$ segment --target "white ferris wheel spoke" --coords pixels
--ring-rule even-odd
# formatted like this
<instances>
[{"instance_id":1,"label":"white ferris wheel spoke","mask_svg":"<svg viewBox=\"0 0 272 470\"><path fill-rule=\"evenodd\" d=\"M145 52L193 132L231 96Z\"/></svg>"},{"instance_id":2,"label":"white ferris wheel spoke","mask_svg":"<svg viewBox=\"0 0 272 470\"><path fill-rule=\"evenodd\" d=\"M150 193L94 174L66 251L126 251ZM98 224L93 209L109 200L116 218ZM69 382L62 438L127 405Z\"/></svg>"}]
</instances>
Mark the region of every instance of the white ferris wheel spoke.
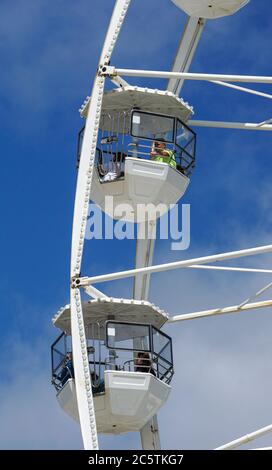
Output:
<instances>
[{"instance_id":1,"label":"white ferris wheel spoke","mask_svg":"<svg viewBox=\"0 0 272 470\"><path fill-rule=\"evenodd\" d=\"M106 78L97 74L94 84L89 106L82 146L79 167L74 210L71 257L71 278L74 279L79 276L81 267L88 210L94 167L95 158L105 79ZM87 348L82 310L81 297L79 291L71 287L71 322L73 357L78 408L82 435L85 449L98 449L97 433L95 421L91 379L89 366L86 354ZM100 69L109 62L131 0L117 0L115 6L102 51L99 64Z\"/></svg>"},{"instance_id":2,"label":"white ferris wheel spoke","mask_svg":"<svg viewBox=\"0 0 272 470\"><path fill-rule=\"evenodd\" d=\"M214 81L229 82L260 83L267 84L272 84L272 76L260 76L238 75L214 74L209 74L207 73L203 74L199 73L159 71L146 70L132 69L124 69L118 68L110 67L104 71L106 75L109 71L113 76L115 75L131 77L163 78L174 79L178 79L198 81L206 81L210 82Z\"/></svg>"},{"instance_id":3,"label":"white ferris wheel spoke","mask_svg":"<svg viewBox=\"0 0 272 470\"><path fill-rule=\"evenodd\" d=\"M194 265L186 267L192 269L212 270L227 271L240 272L255 273L268 274L272 274L272 270L270 269L269 269L247 268L223 266L211 265Z\"/></svg>"},{"instance_id":4,"label":"white ferris wheel spoke","mask_svg":"<svg viewBox=\"0 0 272 470\"><path fill-rule=\"evenodd\" d=\"M250 123L232 122L218 121L196 120L189 120L188 124L193 127L203 127L216 128L235 129L239 130L260 131L272 131L272 125L268 121L267 125L266 122L258 123Z\"/></svg>"},{"instance_id":5,"label":"white ferris wheel spoke","mask_svg":"<svg viewBox=\"0 0 272 470\"><path fill-rule=\"evenodd\" d=\"M100 299L105 298L103 299L108 299L108 296L93 286L87 286L84 290L86 294L95 299Z\"/></svg>"},{"instance_id":6,"label":"white ferris wheel spoke","mask_svg":"<svg viewBox=\"0 0 272 470\"><path fill-rule=\"evenodd\" d=\"M73 358L75 378L76 391L80 423L84 447L85 450L94 450L98 449L98 444L94 405L92 391L92 385L89 370L89 364L86 341L82 308L80 292L79 289L71 289L71 329L73 353Z\"/></svg>"},{"instance_id":7,"label":"white ferris wheel spoke","mask_svg":"<svg viewBox=\"0 0 272 470\"><path fill-rule=\"evenodd\" d=\"M211 263L224 260L235 259L248 256L253 256L272 252L272 245L267 245L258 247L213 255L174 262L142 268L135 269L90 277L84 277L79 280L79 285L86 286L94 283L98 283L107 281L127 278L132 277L138 274L146 274L167 271L173 269L185 268L194 265Z\"/></svg>"},{"instance_id":8,"label":"white ferris wheel spoke","mask_svg":"<svg viewBox=\"0 0 272 470\"><path fill-rule=\"evenodd\" d=\"M240 304L239 307L240 308L241 308L253 300L261 295L265 292L272 287L272 282L270 282L270 283L266 285L261 289L254 294L255 295L251 296Z\"/></svg>"},{"instance_id":9,"label":"white ferris wheel spoke","mask_svg":"<svg viewBox=\"0 0 272 470\"><path fill-rule=\"evenodd\" d=\"M272 308L272 300L265 301L252 303L248 303L242 306L239 305L222 308L213 309L196 312L184 314L174 315L168 319L167 323L174 323L182 321L190 320L194 320L194 319L207 317L226 314L238 313L255 309L266 308Z\"/></svg>"},{"instance_id":10,"label":"white ferris wheel spoke","mask_svg":"<svg viewBox=\"0 0 272 470\"><path fill-rule=\"evenodd\" d=\"M269 425L256 431L230 442L215 449L216 450L228 450L236 448L248 442L252 441L269 433L272 432L272 425Z\"/></svg>"},{"instance_id":11,"label":"white ferris wheel spoke","mask_svg":"<svg viewBox=\"0 0 272 470\"><path fill-rule=\"evenodd\" d=\"M238 91L240 91L258 96L270 99L272 99L272 95L255 90L244 87L243 87L226 82L218 81L214 80L210 82L212 83L234 89Z\"/></svg>"}]
</instances>

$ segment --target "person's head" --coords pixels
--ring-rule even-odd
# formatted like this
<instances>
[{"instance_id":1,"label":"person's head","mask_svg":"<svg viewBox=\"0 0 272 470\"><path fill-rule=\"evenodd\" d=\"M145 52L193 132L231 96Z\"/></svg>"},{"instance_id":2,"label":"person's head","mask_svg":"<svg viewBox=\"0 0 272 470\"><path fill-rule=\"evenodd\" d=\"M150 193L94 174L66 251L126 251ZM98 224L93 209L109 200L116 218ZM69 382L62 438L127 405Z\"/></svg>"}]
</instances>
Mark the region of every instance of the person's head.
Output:
<instances>
[{"instance_id":1,"label":"person's head","mask_svg":"<svg viewBox=\"0 0 272 470\"><path fill-rule=\"evenodd\" d=\"M150 357L148 353L146 352L138 352L136 359L137 364L138 363L142 363L144 359L150 359Z\"/></svg>"},{"instance_id":2,"label":"person's head","mask_svg":"<svg viewBox=\"0 0 272 470\"><path fill-rule=\"evenodd\" d=\"M66 361L68 361L72 360L72 352L67 352L66 357Z\"/></svg>"},{"instance_id":3,"label":"person's head","mask_svg":"<svg viewBox=\"0 0 272 470\"><path fill-rule=\"evenodd\" d=\"M166 145L165 141L156 140L154 143L156 148L163 149L167 148L166 147Z\"/></svg>"},{"instance_id":4,"label":"person's head","mask_svg":"<svg viewBox=\"0 0 272 470\"><path fill-rule=\"evenodd\" d=\"M166 144L165 141L155 140L154 143L154 147L156 152L159 153L163 152L166 148Z\"/></svg>"}]
</instances>

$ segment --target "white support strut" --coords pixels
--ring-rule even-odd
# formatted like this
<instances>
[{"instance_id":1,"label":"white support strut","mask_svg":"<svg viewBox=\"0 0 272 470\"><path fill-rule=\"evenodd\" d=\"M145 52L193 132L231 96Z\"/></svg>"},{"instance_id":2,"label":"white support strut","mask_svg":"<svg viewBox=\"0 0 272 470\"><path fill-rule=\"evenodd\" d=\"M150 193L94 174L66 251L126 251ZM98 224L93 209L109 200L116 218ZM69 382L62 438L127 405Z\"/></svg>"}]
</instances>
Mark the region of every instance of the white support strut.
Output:
<instances>
[{"instance_id":1,"label":"white support strut","mask_svg":"<svg viewBox=\"0 0 272 470\"><path fill-rule=\"evenodd\" d=\"M251 94L262 97L270 99L272 99L272 95L255 90L244 87L238 86L227 82L215 81L211 81L211 83L212 83L226 87L239 91L245 92L246 93Z\"/></svg>"},{"instance_id":2,"label":"white support strut","mask_svg":"<svg viewBox=\"0 0 272 470\"><path fill-rule=\"evenodd\" d=\"M71 289L71 326L72 340L73 358L76 392L81 430L84 448L86 450L98 450L98 444L94 406L92 392L92 386L89 368L89 364L86 341L83 316L80 292L78 289Z\"/></svg>"},{"instance_id":3,"label":"white support strut","mask_svg":"<svg viewBox=\"0 0 272 470\"><path fill-rule=\"evenodd\" d=\"M112 83L113 83L119 88L123 88L127 86L130 86L129 83L120 77L118 76L115 77L111 79Z\"/></svg>"},{"instance_id":4,"label":"white support strut","mask_svg":"<svg viewBox=\"0 0 272 470\"><path fill-rule=\"evenodd\" d=\"M186 268L193 269L211 270L226 271L238 272L255 273L268 274L272 274L272 270L270 269L247 268L233 267L225 266L207 265L191 265L193 266L189 266Z\"/></svg>"},{"instance_id":5,"label":"white support strut","mask_svg":"<svg viewBox=\"0 0 272 470\"><path fill-rule=\"evenodd\" d=\"M272 125L268 124L251 123L231 122L216 121L196 120L189 120L187 125L194 127L205 127L212 128L235 129L240 130L261 131L272 131Z\"/></svg>"},{"instance_id":6,"label":"white support strut","mask_svg":"<svg viewBox=\"0 0 272 470\"><path fill-rule=\"evenodd\" d=\"M175 315L168 319L167 323L174 323L182 321L193 320L199 318L201 318L213 316L226 314L239 313L255 309L264 308L272 308L272 300L268 300L266 301L252 303L248 303L241 307L239 305L222 308L213 309L185 314Z\"/></svg>"},{"instance_id":7,"label":"white support strut","mask_svg":"<svg viewBox=\"0 0 272 470\"><path fill-rule=\"evenodd\" d=\"M80 285L85 286L90 284L113 280L122 279L126 278L133 277L138 274L142 274L161 272L173 269L178 269L187 267L198 264L204 264L211 263L224 260L231 259L239 258L247 256L252 256L260 254L271 253L272 251L272 245L268 245L242 250L224 253L186 260L169 263L143 268L135 269L113 273L90 277L85 277L80 279Z\"/></svg>"},{"instance_id":8,"label":"white support strut","mask_svg":"<svg viewBox=\"0 0 272 470\"><path fill-rule=\"evenodd\" d=\"M88 286L84 289L85 291L85 293L94 299L108 299L108 296L93 286Z\"/></svg>"},{"instance_id":9,"label":"white support strut","mask_svg":"<svg viewBox=\"0 0 272 470\"><path fill-rule=\"evenodd\" d=\"M265 435L271 432L272 432L272 425L270 425L256 431L230 442L215 449L216 450L228 450L236 448L240 446Z\"/></svg>"},{"instance_id":10,"label":"white support strut","mask_svg":"<svg viewBox=\"0 0 272 470\"><path fill-rule=\"evenodd\" d=\"M161 78L178 79L198 81L206 81L213 82L211 81L234 82L255 83L272 84L272 76L258 76L236 75L216 74L186 73L163 71L142 70L136 69L124 69L111 67L111 74L115 75L126 76L154 78ZM105 74L107 75L107 70L105 70Z\"/></svg>"},{"instance_id":11,"label":"white support strut","mask_svg":"<svg viewBox=\"0 0 272 470\"><path fill-rule=\"evenodd\" d=\"M193 17L189 17L181 40L178 49L173 66L172 71L175 72L188 72L189 68L191 64L197 47L203 31L206 20L202 18ZM167 90L179 96L182 87L184 83L184 79L177 79L171 78L168 83Z\"/></svg>"},{"instance_id":12,"label":"white support strut","mask_svg":"<svg viewBox=\"0 0 272 470\"><path fill-rule=\"evenodd\" d=\"M270 282L270 283L266 285L261 289L258 291L253 295L248 298L239 305L239 308L241 308L256 298L260 296L265 292L272 287L272 282Z\"/></svg>"},{"instance_id":13,"label":"white support strut","mask_svg":"<svg viewBox=\"0 0 272 470\"><path fill-rule=\"evenodd\" d=\"M71 278L73 279L79 276L80 272L83 252L89 200L93 175L95 156L105 81L105 77L98 74L95 80L89 106L81 152L76 191L74 211L71 256ZM98 449L98 445L92 389L92 385L89 367L81 300L78 289L71 288L71 326L73 359L77 400L80 423L84 446L86 450ZM99 64L100 68L109 63L112 53L131 0L116 0L115 6L100 58Z\"/></svg>"}]
</instances>

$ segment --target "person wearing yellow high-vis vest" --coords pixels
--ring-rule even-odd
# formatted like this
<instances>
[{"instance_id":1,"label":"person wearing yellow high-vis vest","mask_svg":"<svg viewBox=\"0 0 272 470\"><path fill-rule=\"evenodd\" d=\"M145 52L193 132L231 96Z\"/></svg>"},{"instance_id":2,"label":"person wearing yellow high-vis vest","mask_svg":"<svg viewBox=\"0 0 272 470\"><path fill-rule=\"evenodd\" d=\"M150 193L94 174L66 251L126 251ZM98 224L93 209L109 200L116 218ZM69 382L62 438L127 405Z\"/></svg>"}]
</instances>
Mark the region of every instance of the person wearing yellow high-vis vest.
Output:
<instances>
[{"instance_id":1,"label":"person wearing yellow high-vis vest","mask_svg":"<svg viewBox=\"0 0 272 470\"><path fill-rule=\"evenodd\" d=\"M174 152L166 148L166 145L164 141L155 141L152 146L152 148L150 154L152 160L169 164L171 167L176 168L176 162L174 154Z\"/></svg>"}]
</instances>

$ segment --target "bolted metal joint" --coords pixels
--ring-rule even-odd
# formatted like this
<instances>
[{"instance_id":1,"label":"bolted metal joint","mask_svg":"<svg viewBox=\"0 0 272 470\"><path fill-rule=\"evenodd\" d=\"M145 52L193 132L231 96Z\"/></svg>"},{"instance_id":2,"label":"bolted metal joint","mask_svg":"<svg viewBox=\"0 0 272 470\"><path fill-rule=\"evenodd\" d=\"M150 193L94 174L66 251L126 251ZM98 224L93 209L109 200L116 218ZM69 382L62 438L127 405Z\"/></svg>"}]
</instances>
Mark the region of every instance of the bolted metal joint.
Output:
<instances>
[{"instance_id":1,"label":"bolted metal joint","mask_svg":"<svg viewBox=\"0 0 272 470\"><path fill-rule=\"evenodd\" d=\"M71 288L74 289L78 288L80 287L80 283L81 281L79 276L73 276L71 279Z\"/></svg>"},{"instance_id":2,"label":"bolted metal joint","mask_svg":"<svg viewBox=\"0 0 272 470\"><path fill-rule=\"evenodd\" d=\"M100 65L98 69L98 75L101 76L106 76L110 78L117 76L116 70L115 67L111 66L104 65Z\"/></svg>"}]
</instances>

